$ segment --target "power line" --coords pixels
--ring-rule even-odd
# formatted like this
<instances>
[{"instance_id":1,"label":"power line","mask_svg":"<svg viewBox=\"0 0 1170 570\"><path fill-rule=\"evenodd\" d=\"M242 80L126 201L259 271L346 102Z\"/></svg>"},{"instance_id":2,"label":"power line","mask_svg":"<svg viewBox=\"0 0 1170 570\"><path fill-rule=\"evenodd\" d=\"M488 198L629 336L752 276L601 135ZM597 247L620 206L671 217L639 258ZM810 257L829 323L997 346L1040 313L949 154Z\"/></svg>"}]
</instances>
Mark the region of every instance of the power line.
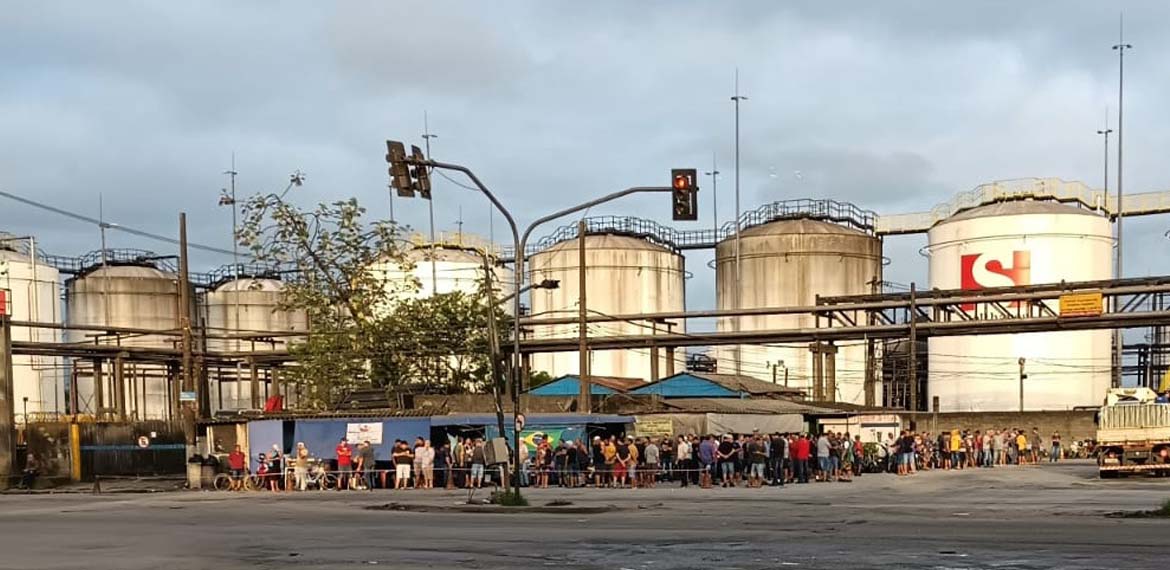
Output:
<instances>
[{"instance_id":1,"label":"power line","mask_svg":"<svg viewBox=\"0 0 1170 570\"><path fill-rule=\"evenodd\" d=\"M133 235L165 242L175 245L181 244L177 239L132 228L118 224L107 222L29 199L4 191L0 190L0 196L37 208L80 221L95 225L100 228L118 230ZM188 241L189 248L228 255L234 255L231 250L208 246ZM252 255L244 254L246 256L254 259Z\"/></svg>"}]
</instances>

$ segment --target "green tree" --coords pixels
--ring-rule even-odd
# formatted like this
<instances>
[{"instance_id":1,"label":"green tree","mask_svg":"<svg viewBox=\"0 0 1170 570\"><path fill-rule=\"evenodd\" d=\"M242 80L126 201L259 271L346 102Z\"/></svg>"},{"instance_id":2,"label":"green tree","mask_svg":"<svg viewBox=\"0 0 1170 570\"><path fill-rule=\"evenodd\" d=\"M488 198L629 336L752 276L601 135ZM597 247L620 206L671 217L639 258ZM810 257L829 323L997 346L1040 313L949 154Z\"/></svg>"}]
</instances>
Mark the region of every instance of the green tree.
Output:
<instances>
[{"instance_id":1,"label":"green tree","mask_svg":"<svg viewBox=\"0 0 1170 570\"><path fill-rule=\"evenodd\" d=\"M334 408L351 390L375 385L389 391L408 384L422 391L484 390L492 387L487 329L488 313L484 286L474 294L456 293L417 298L419 283L411 276L410 245L404 238L406 229L391 222L362 220L366 212L354 199L319 205L311 211L303 211L271 194L251 197L243 207L244 219L237 237L242 245L248 247L258 262L291 270L280 300L280 309L302 311L308 316L309 334L288 346L296 365L287 368L287 377L302 386L303 406L318 409ZM497 309L498 331L508 331L505 315Z\"/></svg>"}]
</instances>

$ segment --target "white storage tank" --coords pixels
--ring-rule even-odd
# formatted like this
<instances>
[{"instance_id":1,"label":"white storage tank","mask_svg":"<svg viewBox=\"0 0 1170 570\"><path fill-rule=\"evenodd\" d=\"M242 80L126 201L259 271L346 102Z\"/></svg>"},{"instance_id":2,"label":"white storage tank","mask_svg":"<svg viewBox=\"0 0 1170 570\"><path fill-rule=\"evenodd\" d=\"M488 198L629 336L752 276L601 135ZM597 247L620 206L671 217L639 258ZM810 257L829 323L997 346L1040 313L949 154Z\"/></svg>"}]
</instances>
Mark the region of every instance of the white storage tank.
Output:
<instances>
[{"instance_id":1,"label":"white storage tank","mask_svg":"<svg viewBox=\"0 0 1170 570\"><path fill-rule=\"evenodd\" d=\"M449 244L441 244L434 247L423 244L414 247L406 253L406 260L409 266L404 268L396 264L384 264L374 269L386 279L387 297L392 298L425 298L433 295L460 292L473 295L478 293L484 278L484 256L488 255L491 262L493 287L498 299L509 297L514 289L514 272L496 261L496 256L474 247ZM499 307L511 315L511 302Z\"/></svg>"},{"instance_id":2,"label":"white storage tank","mask_svg":"<svg viewBox=\"0 0 1170 570\"><path fill-rule=\"evenodd\" d=\"M128 264L98 266L71 279L66 282L67 323L71 325L92 325L174 331L179 328L179 283L176 275L148 265ZM128 363L124 372L127 415L143 419L164 419L170 416L170 388L165 365L149 363ZM163 334L107 335L89 330L70 330L66 335L66 342L172 349L176 347L177 337ZM73 364L78 383L77 399L80 413L98 413L93 382L93 364L88 360L75 359ZM115 409L112 367L107 365L103 374L104 409Z\"/></svg>"},{"instance_id":3,"label":"white storage tank","mask_svg":"<svg viewBox=\"0 0 1170 570\"><path fill-rule=\"evenodd\" d=\"M615 234L592 234L585 237L586 259L586 307L591 315L613 315L681 311L685 309L685 260L675 251L643 239ZM531 283L538 283L544 280L559 280L558 289L535 289L530 292L531 314L539 318L572 317L578 315L579 283L579 240L574 239L561 242L531 256L527 262ZM651 379L650 349L591 351L590 375ZM579 373L579 355L575 352L533 354L531 361L531 371L545 371L554 377ZM603 336L650 335L655 332L648 323L607 322L590 325L590 335ZM532 338L576 338L579 333L578 325L533 326ZM685 355L681 348L674 353L674 371L684 371ZM659 350L659 374L665 378L667 370L667 352ZM671 321L673 333L686 332L682 321ZM667 331L666 323L659 323L658 330Z\"/></svg>"},{"instance_id":4,"label":"white storage tank","mask_svg":"<svg viewBox=\"0 0 1170 570\"><path fill-rule=\"evenodd\" d=\"M0 288L9 290L5 309L12 320L61 324L63 320L61 312L59 274L57 270L40 259L33 259L29 240L2 234L0 238ZM39 413L65 412L65 404L63 361L60 357L42 356L14 355L12 359L13 409L17 417L23 418L26 411L33 418ZM11 329L12 340L52 343L60 342L60 329L17 327Z\"/></svg>"},{"instance_id":5,"label":"white storage tank","mask_svg":"<svg viewBox=\"0 0 1170 570\"><path fill-rule=\"evenodd\" d=\"M1112 275L1112 236L1110 220L1092 211L1054 202L1023 200L994 203L967 209L940 222L929 230L930 288L965 289L1110 279ZM1084 405L1100 405L1111 380L1111 331L1103 330L929 338L928 400L937 396L941 411L1006 411L1019 409L1019 358L1025 358L1024 409L1029 410L1063 410Z\"/></svg>"},{"instance_id":6,"label":"white storage tank","mask_svg":"<svg viewBox=\"0 0 1170 570\"><path fill-rule=\"evenodd\" d=\"M241 277L217 285L203 296L203 306L208 334L261 333L307 332L307 315L302 311L290 311L280 307L283 283L275 278L251 278ZM213 386L210 400L214 411L221 409L244 409L252 407L251 380L250 368L243 366L237 370L226 371L220 370L218 386ZM210 351L242 352L282 350L291 342L295 342L295 337L274 336L263 340L208 339L207 346Z\"/></svg>"},{"instance_id":7,"label":"white storage tank","mask_svg":"<svg viewBox=\"0 0 1170 570\"><path fill-rule=\"evenodd\" d=\"M779 219L740 230L740 272L736 272L736 240L734 236L721 240L716 247L717 307L722 310L738 308L742 309L815 305L817 297L872 294L882 278L881 240L860 229L796 214L790 219ZM716 351L719 373L738 372L763 380L782 382L786 371L789 387L804 389L810 398L814 396L814 365L809 343L795 345L746 345L721 347ZM836 344L835 367L835 393L823 395L825 399L862 404L865 400L866 341L845 341ZM815 328L815 318L804 314L730 317L719 319L716 326L719 332ZM880 383L875 382L875 402L882 399Z\"/></svg>"}]
</instances>

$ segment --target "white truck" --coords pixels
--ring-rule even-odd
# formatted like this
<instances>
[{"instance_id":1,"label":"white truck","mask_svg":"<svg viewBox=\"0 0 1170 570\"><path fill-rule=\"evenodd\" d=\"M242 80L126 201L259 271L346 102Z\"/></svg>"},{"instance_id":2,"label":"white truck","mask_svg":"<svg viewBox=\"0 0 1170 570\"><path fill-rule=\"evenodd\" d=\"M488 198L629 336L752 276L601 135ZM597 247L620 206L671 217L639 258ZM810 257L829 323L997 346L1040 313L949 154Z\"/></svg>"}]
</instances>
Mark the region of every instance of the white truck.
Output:
<instances>
[{"instance_id":1,"label":"white truck","mask_svg":"<svg viewBox=\"0 0 1170 570\"><path fill-rule=\"evenodd\" d=\"M1170 403L1158 403L1156 392L1148 388L1123 388L1109 390L1105 404L1099 411L1097 419L1097 446L1100 478L1118 477L1124 474L1145 472L1161 476L1170 475Z\"/></svg>"}]
</instances>

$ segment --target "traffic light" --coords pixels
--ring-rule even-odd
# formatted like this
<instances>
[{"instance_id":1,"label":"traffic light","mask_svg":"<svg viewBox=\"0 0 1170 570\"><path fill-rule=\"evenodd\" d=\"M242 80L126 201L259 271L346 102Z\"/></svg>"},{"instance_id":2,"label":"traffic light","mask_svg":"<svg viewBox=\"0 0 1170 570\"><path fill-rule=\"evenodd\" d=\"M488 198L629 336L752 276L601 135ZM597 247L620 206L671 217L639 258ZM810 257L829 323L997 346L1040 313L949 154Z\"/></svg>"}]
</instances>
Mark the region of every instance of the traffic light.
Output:
<instances>
[{"instance_id":1,"label":"traffic light","mask_svg":"<svg viewBox=\"0 0 1170 570\"><path fill-rule=\"evenodd\" d=\"M402 142L386 140L387 148L386 160L390 165L388 170L391 181L391 185L400 197L414 197L414 191L411 184L411 177L404 146Z\"/></svg>"},{"instance_id":2,"label":"traffic light","mask_svg":"<svg viewBox=\"0 0 1170 570\"><path fill-rule=\"evenodd\" d=\"M672 219L676 221L693 221L698 219L698 212L697 195L698 187L696 183L697 177L697 169L672 169L671 174L672 202Z\"/></svg>"},{"instance_id":3,"label":"traffic light","mask_svg":"<svg viewBox=\"0 0 1170 570\"><path fill-rule=\"evenodd\" d=\"M425 199L431 199L431 185L428 170L425 164L426 158L421 149L416 145L412 145L412 159L411 176L413 180L411 188L421 197Z\"/></svg>"}]
</instances>

